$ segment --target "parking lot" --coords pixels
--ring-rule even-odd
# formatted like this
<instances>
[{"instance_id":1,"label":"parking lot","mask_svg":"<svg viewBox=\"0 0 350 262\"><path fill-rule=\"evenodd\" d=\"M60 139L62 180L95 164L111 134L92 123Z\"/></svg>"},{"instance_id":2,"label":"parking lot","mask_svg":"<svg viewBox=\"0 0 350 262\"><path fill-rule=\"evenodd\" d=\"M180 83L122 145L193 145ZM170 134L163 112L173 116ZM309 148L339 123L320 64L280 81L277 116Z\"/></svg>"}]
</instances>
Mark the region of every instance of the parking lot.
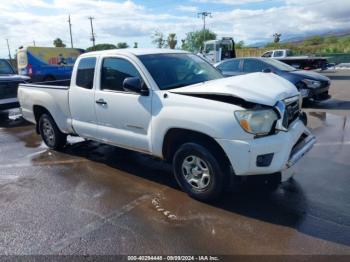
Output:
<instances>
[{"instance_id":1,"label":"parking lot","mask_svg":"<svg viewBox=\"0 0 350 262\"><path fill-rule=\"evenodd\" d=\"M148 156L114 147L74 138L70 138L70 145L62 152L49 151L36 133L34 126L20 119L10 120L4 113L0 121L0 254L211 254L220 255L237 254L350 254L350 91L350 70L325 73L332 79L331 94L333 99L319 104L309 104L305 110L308 114L309 126L317 138L317 143L310 153L290 171L295 173L294 179L285 181L276 192L267 195L255 188L238 193L227 193L222 200L212 204L205 204L192 199L180 190L173 178L170 166Z\"/></svg>"}]
</instances>

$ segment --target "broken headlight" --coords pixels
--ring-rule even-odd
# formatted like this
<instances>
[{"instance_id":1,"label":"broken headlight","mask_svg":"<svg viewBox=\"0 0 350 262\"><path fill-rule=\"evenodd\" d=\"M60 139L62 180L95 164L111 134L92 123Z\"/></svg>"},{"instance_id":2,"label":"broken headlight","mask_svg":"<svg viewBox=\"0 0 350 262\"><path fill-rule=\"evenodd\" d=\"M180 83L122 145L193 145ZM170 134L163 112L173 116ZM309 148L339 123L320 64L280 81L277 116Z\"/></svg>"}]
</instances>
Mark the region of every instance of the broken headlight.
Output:
<instances>
[{"instance_id":1,"label":"broken headlight","mask_svg":"<svg viewBox=\"0 0 350 262\"><path fill-rule=\"evenodd\" d=\"M278 120L278 117L275 111L271 109L264 109L262 110L251 110L237 111L235 112L235 116L238 121L240 125L246 132L260 136L263 135L269 134L274 126L276 121Z\"/></svg>"}]
</instances>

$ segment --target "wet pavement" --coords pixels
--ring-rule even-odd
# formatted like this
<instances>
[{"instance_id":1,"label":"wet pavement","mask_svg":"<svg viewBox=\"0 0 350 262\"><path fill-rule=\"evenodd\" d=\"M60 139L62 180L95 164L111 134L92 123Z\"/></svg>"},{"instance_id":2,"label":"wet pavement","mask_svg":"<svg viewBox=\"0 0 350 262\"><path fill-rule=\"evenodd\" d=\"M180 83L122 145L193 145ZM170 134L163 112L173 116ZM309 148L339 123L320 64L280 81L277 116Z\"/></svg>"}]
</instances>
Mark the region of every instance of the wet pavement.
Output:
<instances>
[{"instance_id":1,"label":"wet pavement","mask_svg":"<svg viewBox=\"0 0 350 262\"><path fill-rule=\"evenodd\" d=\"M237 193L227 193L218 203L208 204L195 201L179 190L171 173L171 167L155 159L138 153L75 138L70 140L70 145L62 152L49 151L35 133L34 126L20 119L13 121L2 115L0 125L0 254L217 254L350 254L350 72L327 73L332 79L332 100L319 104L308 105L309 125L318 140L312 151L293 168L294 179L285 181L275 193L267 194L253 188Z\"/></svg>"}]
</instances>

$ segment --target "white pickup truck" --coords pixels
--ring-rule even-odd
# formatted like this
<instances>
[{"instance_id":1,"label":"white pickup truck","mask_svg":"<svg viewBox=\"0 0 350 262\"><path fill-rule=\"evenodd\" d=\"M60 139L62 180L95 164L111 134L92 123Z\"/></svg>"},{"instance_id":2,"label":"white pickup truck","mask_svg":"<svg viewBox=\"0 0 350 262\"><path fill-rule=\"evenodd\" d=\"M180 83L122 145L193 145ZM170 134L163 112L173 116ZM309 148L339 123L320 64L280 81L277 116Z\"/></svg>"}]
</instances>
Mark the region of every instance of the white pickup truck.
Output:
<instances>
[{"instance_id":1,"label":"white pickup truck","mask_svg":"<svg viewBox=\"0 0 350 262\"><path fill-rule=\"evenodd\" d=\"M327 57L305 56L294 56L292 51L289 49L279 49L275 50L271 50L266 52L262 55L262 57L275 59L290 65L298 69L308 69L306 70L315 69L320 69L324 70L327 69L328 64Z\"/></svg>"},{"instance_id":2,"label":"white pickup truck","mask_svg":"<svg viewBox=\"0 0 350 262\"><path fill-rule=\"evenodd\" d=\"M182 51L151 49L127 49L94 52L81 55L75 64L70 85L65 87L50 85L20 84L18 95L23 117L29 121L37 124L37 130L48 147L54 149L61 149L66 145L67 135L77 135L84 138L137 151L155 156L172 163L175 177L182 189L194 198L205 201L216 198L230 185L244 176L255 175L265 175L267 183L273 188L277 187L281 180L281 171L290 167L312 148L315 138L300 119L300 96L297 90L290 82L272 73L255 73L247 75L225 78L210 64L198 56Z\"/></svg>"}]
</instances>

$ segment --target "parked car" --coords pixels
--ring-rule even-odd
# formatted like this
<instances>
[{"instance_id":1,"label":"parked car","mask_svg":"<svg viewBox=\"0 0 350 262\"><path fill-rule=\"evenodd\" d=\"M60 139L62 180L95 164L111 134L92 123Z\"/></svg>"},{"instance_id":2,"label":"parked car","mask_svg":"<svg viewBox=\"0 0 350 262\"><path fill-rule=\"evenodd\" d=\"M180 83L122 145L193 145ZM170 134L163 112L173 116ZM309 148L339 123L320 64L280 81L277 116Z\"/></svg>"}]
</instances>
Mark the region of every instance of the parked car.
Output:
<instances>
[{"instance_id":1,"label":"parked car","mask_svg":"<svg viewBox=\"0 0 350 262\"><path fill-rule=\"evenodd\" d=\"M262 56L262 57L269 58L273 58L290 65L298 69L304 69L308 70L313 69L320 69L324 70L327 69L328 65L327 57L305 56L294 56L292 51L289 49L278 49L276 50L272 50L265 52Z\"/></svg>"},{"instance_id":2,"label":"parked car","mask_svg":"<svg viewBox=\"0 0 350 262\"><path fill-rule=\"evenodd\" d=\"M316 72L296 69L288 64L269 58L237 58L235 59L230 59L214 65L226 76L232 76L246 74L256 72L271 72L285 78L296 86L300 92L303 98L319 101L325 100L330 98L329 92L330 84L331 83L329 78Z\"/></svg>"},{"instance_id":3,"label":"parked car","mask_svg":"<svg viewBox=\"0 0 350 262\"><path fill-rule=\"evenodd\" d=\"M239 177L253 175L262 175L271 189L275 189L281 181L281 171L294 165L315 144L315 138L300 119L300 94L291 83L274 74L257 73L230 78L225 78L213 66L203 59L193 54L177 50L155 49L122 49L87 53L80 56L75 64L70 85L65 87L48 85L28 84L21 84L18 93L24 119L37 124L36 128L49 148L60 149L66 145L67 135L76 135L89 139L149 154L172 163L175 177L181 188L191 196L200 200L210 200L216 198L230 185L236 182Z\"/></svg>"},{"instance_id":4,"label":"parked car","mask_svg":"<svg viewBox=\"0 0 350 262\"><path fill-rule=\"evenodd\" d=\"M29 77L21 76L17 75L15 71L11 65L8 61L4 59L0 59L0 110L4 110L19 107L19 104L17 98L17 91L19 83L24 83L30 79Z\"/></svg>"}]
</instances>

